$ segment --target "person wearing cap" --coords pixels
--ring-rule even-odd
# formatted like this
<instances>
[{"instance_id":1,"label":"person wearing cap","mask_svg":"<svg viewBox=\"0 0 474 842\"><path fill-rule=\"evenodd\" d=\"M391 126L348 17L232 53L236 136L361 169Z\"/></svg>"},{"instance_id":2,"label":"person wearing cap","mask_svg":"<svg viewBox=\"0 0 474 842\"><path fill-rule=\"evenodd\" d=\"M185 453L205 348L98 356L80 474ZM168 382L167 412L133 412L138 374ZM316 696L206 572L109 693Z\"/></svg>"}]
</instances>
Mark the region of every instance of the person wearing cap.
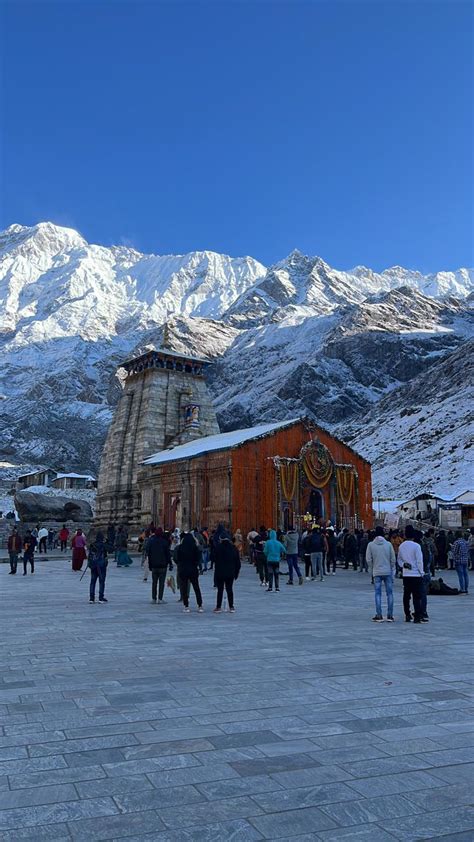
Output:
<instances>
[{"instance_id":1,"label":"person wearing cap","mask_svg":"<svg viewBox=\"0 0 474 842\"><path fill-rule=\"evenodd\" d=\"M217 590L217 599L214 613L220 613L222 609L222 604L224 587L226 592L228 601L229 609L231 613L235 612L234 602L233 585L238 578L240 572L241 566L240 554L237 548L232 542L231 536L226 530L220 533L219 544L215 550L215 570L214 579Z\"/></svg>"}]
</instances>

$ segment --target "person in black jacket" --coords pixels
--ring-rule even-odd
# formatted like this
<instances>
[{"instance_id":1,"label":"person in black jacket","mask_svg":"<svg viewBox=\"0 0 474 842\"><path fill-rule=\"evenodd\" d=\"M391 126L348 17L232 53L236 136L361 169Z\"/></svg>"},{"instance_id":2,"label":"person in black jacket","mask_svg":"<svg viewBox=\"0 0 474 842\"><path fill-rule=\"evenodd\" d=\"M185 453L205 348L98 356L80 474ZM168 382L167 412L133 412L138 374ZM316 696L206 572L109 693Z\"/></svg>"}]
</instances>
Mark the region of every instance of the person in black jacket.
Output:
<instances>
[{"instance_id":1,"label":"person in black jacket","mask_svg":"<svg viewBox=\"0 0 474 842\"><path fill-rule=\"evenodd\" d=\"M152 602L156 604L157 600L157 588L158 590L158 604L164 604L165 600L163 599L166 576L168 568L172 569L172 565L169 542L165 537L162 528L157 528L153 534L147 540L146 551L148 560L148 564L152 574Z\"/></svg>"},{"instance_id":2,"label":"person in black jacket","mask_svg":"<svg viewBox=\"0 0 474 842\"><path fill-rule=\"evenodd\" d=\"M230 612L235 612L234 603L233 584L238 578L241 567L239 552L232 542L229 533L223 532L220 537L220 542L215 554L215 581L217 588L217 603L213 613L221 613L221 609L224 590L226 590Z\"/></svg>"},{"instance_id":3,"label":"person in black jacket","mask_svg":"<svg viewBox=\"0 0 474 842\"><path fill-rule=\"evenodd\" d=\"M202 598L198 580L200 559L201 555L195 539L191 533L185 533L176 551L176 556L180 582L181 597L184 605L183 609L184 613L190 613L189 604L189 584L192 585L196 598L199 613L203 613Z\"/></svg>"}]
</instances>

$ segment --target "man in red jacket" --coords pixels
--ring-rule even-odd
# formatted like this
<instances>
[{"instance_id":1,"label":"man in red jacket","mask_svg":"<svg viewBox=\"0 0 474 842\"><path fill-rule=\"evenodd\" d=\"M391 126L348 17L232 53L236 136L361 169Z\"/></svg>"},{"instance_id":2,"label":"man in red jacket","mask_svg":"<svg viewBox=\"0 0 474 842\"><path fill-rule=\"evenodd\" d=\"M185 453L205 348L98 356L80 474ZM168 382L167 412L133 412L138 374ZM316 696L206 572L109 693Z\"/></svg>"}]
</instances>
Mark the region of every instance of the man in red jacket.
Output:
<instances>
[{"instance_id":1,"label":"man in red jacket","mask_svg":"<svg viewBox=\"0 0 474 842\"><path fill-rule=\"evenodd\" d=\"M18 556L22 549L22 540L18 532L16 527L14 527L12 532L8 539L8 549L10 564L10 571L9 575L15 575L17 571Z\"/></svg>"}]
</instances>

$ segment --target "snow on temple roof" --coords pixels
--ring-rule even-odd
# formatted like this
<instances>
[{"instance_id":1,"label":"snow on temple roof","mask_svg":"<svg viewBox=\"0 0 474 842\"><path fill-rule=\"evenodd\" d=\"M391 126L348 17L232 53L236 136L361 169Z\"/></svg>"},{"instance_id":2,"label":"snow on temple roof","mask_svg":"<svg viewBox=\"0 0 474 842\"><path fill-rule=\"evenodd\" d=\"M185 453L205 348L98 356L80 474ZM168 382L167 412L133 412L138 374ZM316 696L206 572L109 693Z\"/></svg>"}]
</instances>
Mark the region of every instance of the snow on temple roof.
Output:
<instances>
[{"instance_id":1,"label":"snow on temple roof","mask_svg":"<svg viewBox=\"0 0 474 842\"><path fill-rule=\"evenodd\" d=\"M291 426L303 420L301 417L287 421L260 425L250 428L232 431L196 439L168 450L161 451L147 458L143 464L154 465L182 459L194 458L209 452L230 449L250 440L255 439L277 430Z\"/></svg>"}]
</instances>

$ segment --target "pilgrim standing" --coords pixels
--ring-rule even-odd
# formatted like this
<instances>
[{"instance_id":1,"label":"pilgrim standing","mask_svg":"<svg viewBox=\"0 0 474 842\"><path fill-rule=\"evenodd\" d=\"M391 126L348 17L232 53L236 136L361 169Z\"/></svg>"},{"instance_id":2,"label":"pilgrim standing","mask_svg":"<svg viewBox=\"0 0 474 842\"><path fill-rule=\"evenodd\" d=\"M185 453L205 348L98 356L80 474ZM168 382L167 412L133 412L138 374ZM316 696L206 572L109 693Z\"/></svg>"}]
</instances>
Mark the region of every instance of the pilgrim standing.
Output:
<instances>
[{"instance_id":1,"label":"pilgrim standing","mask_svg":"<svg viewBox=\"0 0 474 842\"><path fill-rule=\"evenodd\" d=\"M86 538L81 529L78 529L71 542L72 552L72 570L75 572L81 571L83 563L87 556L86 549Z\"/></svg>"}]
</instances>

